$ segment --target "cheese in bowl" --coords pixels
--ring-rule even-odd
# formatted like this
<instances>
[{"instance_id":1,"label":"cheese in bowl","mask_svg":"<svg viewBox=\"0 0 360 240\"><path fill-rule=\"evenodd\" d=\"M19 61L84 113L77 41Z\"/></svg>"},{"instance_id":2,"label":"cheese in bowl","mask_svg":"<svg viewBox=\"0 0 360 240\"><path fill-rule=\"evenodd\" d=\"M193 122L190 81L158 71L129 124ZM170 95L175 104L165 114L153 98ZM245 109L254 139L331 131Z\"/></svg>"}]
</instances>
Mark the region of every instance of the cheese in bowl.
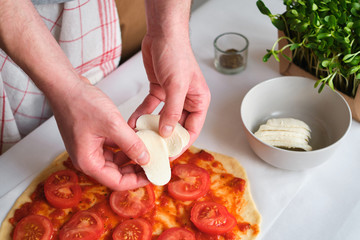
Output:
<instances>
[{"instance_id":1,"label":"cheese in bowl","mask_svg":"<svg viewBox=\"0 0 360 240\"><path fill-rule=\"evenodd\" d=\"M240 111L240 115L247 140L252 150L264 161L276 167L289 170L303 170L318 166L327 161L330 157L338 148L339 144L343 141L351 126L351 112L349 107L341 95L327 87L319 94L317 90L314 86L315 81L307 78L286 76L270 79L259 83L247 92L242 101Z\"/></svg>"},{"instance_id":2,"label":"cheese in bowl","mask_svg":"<svg viewBox=\"0 0 360 240\"><path fill-rule=\"evenodd\" d=\"M292 118L274 118L267 120L266 124L262 124L259 129L253 134L262 141L272 146L290 150L305 151L311 151L312 147L308 144L311 138L311 130L309 126L304 122L300 120Z\"/></svg>"}]
</instances>

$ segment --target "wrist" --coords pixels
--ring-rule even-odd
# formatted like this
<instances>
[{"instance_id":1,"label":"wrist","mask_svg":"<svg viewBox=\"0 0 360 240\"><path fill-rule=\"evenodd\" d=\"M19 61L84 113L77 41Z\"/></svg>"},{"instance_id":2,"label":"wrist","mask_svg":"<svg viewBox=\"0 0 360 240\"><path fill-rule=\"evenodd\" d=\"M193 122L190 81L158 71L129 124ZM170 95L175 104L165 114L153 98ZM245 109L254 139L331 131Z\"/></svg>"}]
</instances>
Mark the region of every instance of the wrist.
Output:
<instances>
[{"instance_id":1,"label":"wrist","mask_svg":"<svg viewBox=\"0 0 360 240\"><path fill-rule=\"evenodd\" d=\"M188 37L189 33L189 21L190 15L191 1L189 0L180 1L176 0L145 0L147 21L147 35L151 37L175 37L180 35Z\"/></svg>"}]
</instances>

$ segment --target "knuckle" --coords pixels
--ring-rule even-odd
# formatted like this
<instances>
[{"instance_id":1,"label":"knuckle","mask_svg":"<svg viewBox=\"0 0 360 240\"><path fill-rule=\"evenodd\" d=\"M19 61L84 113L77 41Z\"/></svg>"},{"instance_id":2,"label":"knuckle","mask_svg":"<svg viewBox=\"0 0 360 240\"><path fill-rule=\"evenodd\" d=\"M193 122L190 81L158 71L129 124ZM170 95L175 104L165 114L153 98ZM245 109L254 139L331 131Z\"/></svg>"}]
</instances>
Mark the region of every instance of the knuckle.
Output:
<instances>
[{"instance_id":1,"label":"knuckle","mask_svg":"<svg viewBox=\"0 0 360 240\"><path fill-rule=\"evenodd\" d=\"M180 91L184 89L185 89L188 84L186 81L176 80L180 78L179 77L171 76L168 77L170 78L163 83L163 87L166 89L177 89L175 90ZM170 80L170 79L174 79L175 80Z\"/></svg>"},{"instance_id":2,"label":"knuckle","mask_svg":"<svg viewBox=\"0 0 360 240\"><path fill-rule=\"evenodd\" d=\"M118 115L120 114L115 114L114 112L113 116L109 116L109 122L108 120L106 124L106 128L107 128L109 132L118 132L120 128L121 130L122 125L122 121L119 121L119 117Z\"/></svg>"},{"instance_id":3,"label":"knuckle","mask_svg":"<svg viewBox=\"0 0 360 240\"><path fill-rule=\"evenodd\" d=\"M90 161L87 159L79 159L77 162L77 164L81 171L90 176L91 176L100 169L101 166L97 166L100 164L95 164L98 162L96 161Z\"/></svg>"},{"instance_id":4,"label":"knuckle","mask_svg":"<svg viewBox=\"0 0 360 240\"><path fill-rule=\"evenodd\" d=\"M143 143L140 139L138 139L130 145L125 149L124 150L124 151L129 158L133 159L137 159L144 150L145 147Z\"/></svg>"},{"instance_id":5,"label":"knuckle","mask_svg":"<svg viewBox=\"0 0 360 240\"><path fill-rule=\"evenodd\" d=\"M170 122L174 123L179 121L181 118L181 113L173 112L164 112L163 117L163 119L166 119L166 122Z\"/></svg>"}]
</instances>

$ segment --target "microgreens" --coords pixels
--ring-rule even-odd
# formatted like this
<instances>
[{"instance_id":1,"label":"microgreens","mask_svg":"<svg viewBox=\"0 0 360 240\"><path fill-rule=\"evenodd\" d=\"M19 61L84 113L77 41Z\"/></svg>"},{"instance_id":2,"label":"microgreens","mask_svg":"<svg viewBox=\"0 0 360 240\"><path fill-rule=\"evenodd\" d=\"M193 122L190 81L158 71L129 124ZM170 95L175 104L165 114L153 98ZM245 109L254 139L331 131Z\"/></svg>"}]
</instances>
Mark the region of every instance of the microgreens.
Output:
<instances>
[{"instance_id":1,"label":"microgreens","mask_svg":"<svg viewBox=\"0 0 360 240\"><path fill-rule=\"evenodd\" d=\"M285 36L278 39L275 43L272 48L268 50L263 59L265 63L272 55L278 62L280 55L293 62L297 65L319 78L315 85L320 93L326 84L333 89L336 89L350 96L354 97L360 82L360 7L359 0L283 0L286 10L283 14L272 14L263 1L257 0L256 4L261 13L268 16L275 27L284 32ZM280 49L275 49L281 39L286 39L289 43ZM284 54L284 50L288 48L291 50L293 55L292 59Z\"/></svg>"}]
</instances>

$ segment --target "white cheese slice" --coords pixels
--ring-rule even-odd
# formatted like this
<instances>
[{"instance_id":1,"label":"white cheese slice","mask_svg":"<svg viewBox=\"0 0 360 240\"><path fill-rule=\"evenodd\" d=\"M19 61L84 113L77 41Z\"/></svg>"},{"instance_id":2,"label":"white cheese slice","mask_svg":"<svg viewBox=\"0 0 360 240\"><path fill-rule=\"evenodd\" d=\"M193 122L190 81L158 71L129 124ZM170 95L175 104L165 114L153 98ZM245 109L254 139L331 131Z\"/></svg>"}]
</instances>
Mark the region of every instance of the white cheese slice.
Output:
<instances>
[{"instance_id":1,"label":"white cheese slice","mask_svg":"<svg viewBox=\"0 0 360 240\"><path fill-rule=\"evenodd\" d=\"M163 138L159 134L154 131L150 130L141 130L136 133L144 143L149 152L150 158L149 162L145 165L142 166L149 181L156 185L161 186L166 184L170 181L171 175L170 162L169 162L167 145Z\"/></svg>"},{"instance_id":2,"label":"white cheese slice","mask_svg":"<svg viewBox=\"0 0 360 240\"><path fill-rule=\"evenodd\" d=\"M282 140L293 139L298 139L299 141L308 142L310 137L311 136L306 133L293 131L279 130L260 130L255 133L256 138L257 137L263 139L268 139L279 140L284 139Z\"/></svg>"},{"instance_id":3,"label":"white cheese slice","mask_svg":"<svg viewBox=\"0 0 360 240\"><path fill-rule=\"evenodd\" d=\"M312 149L312 147L308 144L307 143L305 144L294 141L281 141L269 140L265 140L266 143L275 147L281 148L292 149L302 149L306 151L311 151Z\"/></svg>"},{"instance_id":4,"label":"white cheese slice","mask_svg":"<svg viewBox=\"0 0 360 240\"><path fill-rule=\"evenodd\" d=\"M290 128L302 128L308 130L310 133L310 127L304 122L300 120L292 118L272 118L274 119L269 119L266 124L268 126L279 127Z\"/></svg>"},{"instance_id":5,"label":"white cheese slice","mask_svg":"<svg viewBox=\"0 0 360 240\"><path fill-rule=\"evenodd\" d=\"M173 157L178 155L179 154L180 154L184 147L186 147L190 140L190 135L188 132L181 124L177 123L171 136L167 138L164 138L165 142L166 142L169 153L169 157ZM143 130L145 129L154 131L158 133L160 117L159 115L146 114L141 116L137 119L136 125L136 129L139 130Z\"/></svg>"},{"instance_id":6,"label":"white cheese slice","mask_svg":"<svg viewBox=\"0 0 360 240\"><path fill-rule=\"evenodd\" d=\"M309 147L308 142L308 138L302 134L298 134L293 132L283 132L275 131L271 132L258 132L254 135L263 141L268 144L276 147L293 148L299 148L308 151L312 150L310 145Z\"/></svg>"},{"instance_id":7,"label":"white cheese slice","mask_svg":"<svg viewBox=\"0 0 360 240\"><path fill-rule=\"evenodd\" d=\"M190 136L186 129L179 124L176 125L172 134L170 137L166 138L161 137L158 130L159 126L160 115L155 115L147 114L139 117L136 123L136 130L138 130L137 134L141 139L144 143L149 152L150 156L150 160L148 164L142 166L149 181L156 185L162 186L169 182L171 177L171 173L169 157L177 156L190 141Z\"/></svg>"},{"instance_id":8,"label":"white cheese slice","mask_svg":"<svg viewBox=\"0 0 360 240\"><path fill-rule=\"evenodd\" d=\"M261 125L258 131L267 132L276 131L280 131L292 133L303 134L303 135L308 137L309 139L311 136L311 135L310 131L304 128L300 128L296 127L292 128L286 127L280 127L265 125Z\"/></svg>"},{"instance_id":9,"label":"white cheese slice","mask_svg":"<svg viewBox=\"0 0 360 240\"><path fill-rule=\"evenodd\" d=\"M291 118L272 118L274 119L269 119L266 123L260 126L258 131L254 135L261 140L266 143L273 146L291 149L302 149L306 151L311 151L312 147L308 144L311 137L311 131L309 126L304 122L300 120Z\"/></svg>"}]
</instances>

